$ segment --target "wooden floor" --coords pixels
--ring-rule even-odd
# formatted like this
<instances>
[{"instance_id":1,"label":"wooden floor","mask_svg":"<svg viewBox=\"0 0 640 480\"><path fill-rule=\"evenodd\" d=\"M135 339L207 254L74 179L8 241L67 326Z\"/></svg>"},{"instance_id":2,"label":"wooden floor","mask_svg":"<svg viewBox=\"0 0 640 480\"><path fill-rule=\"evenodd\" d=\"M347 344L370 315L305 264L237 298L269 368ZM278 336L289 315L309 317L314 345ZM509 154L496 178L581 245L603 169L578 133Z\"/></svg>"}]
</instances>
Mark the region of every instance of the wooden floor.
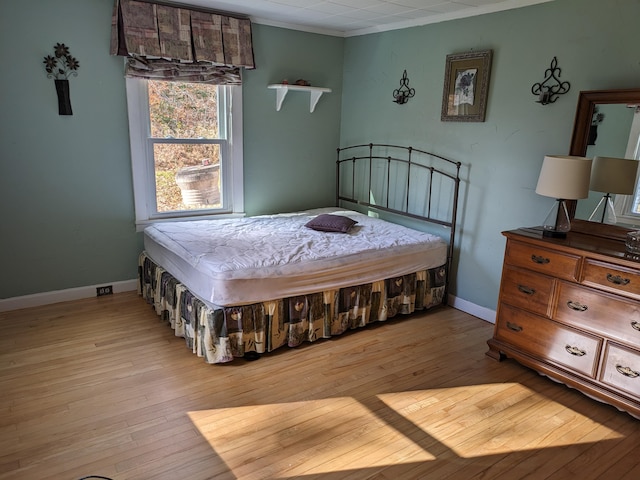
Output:
<instances>
[{"instance_id":1,"label":"wooden floor","mask_svg":"<svg viewBox=\"0 0 640 480\"><path fill-rule=\"evenodd\" d=\"M15 311L0 313L0 479L75 480L94 474L114 479L330 479L404 480L409 479L640 479L640 421L509 361L499 363L484 355L493 325L448 307L380 324L293 350L283 349L251 362L240 359L225 365L208 365L190 352L144 301L130 293Z\"/></svg>"}]
</instances>

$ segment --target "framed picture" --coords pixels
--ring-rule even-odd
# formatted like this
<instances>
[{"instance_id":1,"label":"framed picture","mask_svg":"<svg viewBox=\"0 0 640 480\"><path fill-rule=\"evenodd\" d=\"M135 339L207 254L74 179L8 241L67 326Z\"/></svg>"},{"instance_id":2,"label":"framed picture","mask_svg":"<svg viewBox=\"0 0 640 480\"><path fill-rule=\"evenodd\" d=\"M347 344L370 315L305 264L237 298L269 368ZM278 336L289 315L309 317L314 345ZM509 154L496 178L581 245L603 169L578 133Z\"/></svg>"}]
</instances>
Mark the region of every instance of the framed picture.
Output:
<instances>
[{"instance_id":1,"label":"framed picture","mask_svg":"<svg viewBox=\"0 0 640 480\"><path fill-rule=\"evenodd\" d=\"M475 122L484 122L487 102L488 89L492 57L492 50L447 55L446 61L441 118L442 121Z\"/></svg>"}]
</instances>

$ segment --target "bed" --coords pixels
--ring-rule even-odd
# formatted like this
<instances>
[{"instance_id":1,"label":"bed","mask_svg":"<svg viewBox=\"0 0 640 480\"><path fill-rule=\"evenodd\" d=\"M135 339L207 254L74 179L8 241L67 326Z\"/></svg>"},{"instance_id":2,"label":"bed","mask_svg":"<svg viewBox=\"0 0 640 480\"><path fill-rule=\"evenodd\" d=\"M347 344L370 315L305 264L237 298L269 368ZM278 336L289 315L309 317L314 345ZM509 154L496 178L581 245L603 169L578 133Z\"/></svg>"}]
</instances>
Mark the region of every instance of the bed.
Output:
<instances>
[{"instance_id":1,"label":"bed","mask_svg":"<svg viewBox=\"0 0 640 480\"><path fill-rule=\"evenodd\" d=\"M211 364L227 363L239 357L253 359L284 346L294 347L418 310L429 309L446 303L455 236L460 163L415 148L381 144L363 144L337 149L335 206L292 212L231 219L210 219L156 223L144 228L144 249L139 258L139 292L193 352ZM416 222L435 228L413 228Z\"/></svg>"}]
</instances>

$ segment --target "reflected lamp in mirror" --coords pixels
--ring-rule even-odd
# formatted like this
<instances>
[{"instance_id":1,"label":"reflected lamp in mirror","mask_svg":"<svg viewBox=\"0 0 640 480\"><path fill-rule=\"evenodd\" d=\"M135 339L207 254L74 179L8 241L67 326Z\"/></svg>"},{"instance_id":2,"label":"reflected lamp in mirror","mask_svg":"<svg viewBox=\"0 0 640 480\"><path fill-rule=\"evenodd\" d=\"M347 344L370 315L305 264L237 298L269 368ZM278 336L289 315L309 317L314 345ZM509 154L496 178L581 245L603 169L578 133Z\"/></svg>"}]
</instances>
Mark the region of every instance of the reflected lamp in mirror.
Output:
<instances>
[{"instance_id":1,"label":"reflected lamp in mirror","mask_svg":"<svg viewBox=\"0 0 640 480\"><path fill-rule=\"evenodd\" d=\"M553 205L543 224L543 237L565 238L571 226L570 219L565 200L573 200L582 199L588 197L592 159L576 156L545 156L535 191L540 195L555 198L558 203Z\"/></svg>"},{"instance_id":2,"label":"reflected lamp in mirror","mask_svg":"<svg viewBox=\"0 0 640 480\"><path fill-rule=\"evenodd\" d=\"M629 159L597 156L593 160L590 184L590 190L604 193L602 198L594 210L589 218L590 221L598 221L601 223L609 223L613 224L617 223L617 219L612 201L611 194L616 194L629 195L634 193L638 165L638 161Z\"/></svg>"}]
</instances>

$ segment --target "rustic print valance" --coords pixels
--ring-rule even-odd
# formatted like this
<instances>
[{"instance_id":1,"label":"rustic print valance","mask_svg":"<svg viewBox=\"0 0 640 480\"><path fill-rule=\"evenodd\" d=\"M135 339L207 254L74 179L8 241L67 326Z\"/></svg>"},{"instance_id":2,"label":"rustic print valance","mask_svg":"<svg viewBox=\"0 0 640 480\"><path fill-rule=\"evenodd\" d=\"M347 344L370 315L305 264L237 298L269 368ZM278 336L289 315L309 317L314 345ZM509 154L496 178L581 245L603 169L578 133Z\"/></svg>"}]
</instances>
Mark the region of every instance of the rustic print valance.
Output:
<instances>
[{"instance_id":1,"label":"rustic print valance","mask_svg":"<svg viewBox=\"0 0 640 480\"><path fill-rule=\"evenodd\" d=\"M239 83L239 71L241 67L255 69L252 46L251 23L249 19L232 17L186 8L133 0L115 0L112 22L111 54L130 57L127 63L127 75L154 78L176 79L214 83Z\"/></svg>"}]
</instances>

